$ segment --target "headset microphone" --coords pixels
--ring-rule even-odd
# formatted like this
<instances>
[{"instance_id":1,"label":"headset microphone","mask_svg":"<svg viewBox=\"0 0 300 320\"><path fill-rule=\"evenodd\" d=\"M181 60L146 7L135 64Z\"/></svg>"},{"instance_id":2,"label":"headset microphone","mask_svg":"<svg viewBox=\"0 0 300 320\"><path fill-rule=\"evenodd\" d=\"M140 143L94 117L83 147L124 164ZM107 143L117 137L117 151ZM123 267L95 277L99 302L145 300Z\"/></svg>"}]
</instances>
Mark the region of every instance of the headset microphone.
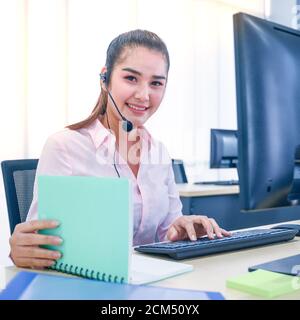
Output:
<instances>
[{"instance_id":1,"label":"headset microphone","mask_svg":"<svg viewBox=\"0 0 300 320\"><path fill-rule=\"evenodd\" d=\"M133 125L131 121L127 120L122 114L119 109L112 96L107 87L106 82L106 73L101 73L100 76L100 78L103 82L107 90L109 96L114 105L122 120L122 127L124 131L129 132L133 129Z\"/></svg>"}]
</instances>

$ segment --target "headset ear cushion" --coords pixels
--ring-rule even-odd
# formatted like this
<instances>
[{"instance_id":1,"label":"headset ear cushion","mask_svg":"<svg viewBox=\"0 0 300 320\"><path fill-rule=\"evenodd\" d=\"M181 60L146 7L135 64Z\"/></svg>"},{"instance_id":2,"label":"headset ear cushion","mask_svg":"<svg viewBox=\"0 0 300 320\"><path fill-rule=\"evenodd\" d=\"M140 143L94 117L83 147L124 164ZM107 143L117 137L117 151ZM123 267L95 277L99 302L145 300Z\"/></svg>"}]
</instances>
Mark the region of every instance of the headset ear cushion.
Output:
<instances>
[{"instance_id":1,"label":"headset ear cushion","mask_svg":"<svg viewBox=\"0 0 300 320\"><path fill-rule=\"evenodd\" d=\"M104 82L106 82L106 73L101 73L100 75L100 79Z\"/></svg>"},{"instance_id":2,"label":"headset ear cushion","mask_svg":"<svg viewBox=\"0 0 300 320\"><path fill-rule=\"evenodd\" d=\"M106 73L100 73L100 80L103 80L101 81L106 82Z\"/></svg>"}]
</instances>

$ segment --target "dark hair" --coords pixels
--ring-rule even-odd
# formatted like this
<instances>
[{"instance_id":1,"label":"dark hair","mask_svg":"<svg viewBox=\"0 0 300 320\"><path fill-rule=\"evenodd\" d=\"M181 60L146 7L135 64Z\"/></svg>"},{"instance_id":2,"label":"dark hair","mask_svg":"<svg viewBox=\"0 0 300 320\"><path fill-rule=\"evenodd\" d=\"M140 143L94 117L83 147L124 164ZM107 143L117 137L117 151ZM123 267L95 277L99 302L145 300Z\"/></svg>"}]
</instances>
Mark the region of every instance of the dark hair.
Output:
<instances>
[{"instance_id":1,"label":"dark hair","mask_svg":"<svg viewBox=\"0 0 300 320\"><path fill-rule=\"evenodd\" d=\"M115 66L120 60L123 52L125 48L131 48L144 47L153 50L155 50L163 54L166 60L167 72L169 71L170 63L169 55L167 48L165 44L155 33L145 30L136 29L119 35L109 44L106 55L106 61L105 65L107 69L106 76L106 81L107 87L110 82L111 74ZM74 130L89 126L91 123L101 116L105 114L107 105L107 92L101 89L101 92L97 102L92 112L89 117L84 120L74 124L67 126L67 128Z\"/></svg>"}]
</instances>

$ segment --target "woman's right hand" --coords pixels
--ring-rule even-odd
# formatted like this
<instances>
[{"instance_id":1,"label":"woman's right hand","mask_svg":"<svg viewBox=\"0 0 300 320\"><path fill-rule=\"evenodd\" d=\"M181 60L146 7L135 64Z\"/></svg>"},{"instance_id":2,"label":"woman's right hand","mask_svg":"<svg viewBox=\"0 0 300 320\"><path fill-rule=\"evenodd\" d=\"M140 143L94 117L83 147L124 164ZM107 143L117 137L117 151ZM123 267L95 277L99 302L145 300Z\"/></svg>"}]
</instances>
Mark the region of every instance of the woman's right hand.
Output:
<instances>
[{"instance_id":1,"label":"woman's right hand","mask_svg":"<svg viewBox=\"0 0 300 320\"><path fill-rule=\"evenodd\" d=\"M41 245L59 245L62 243L62 239L56 236L44 235L37 233L38 230L55 228L60 224L56 221L50 220L34 220L17 224L9 241L11 249L10 256L16 266L21 267L41 268L48 267L54 264L56 260L60 258L61 256L60 252L39 247Z\"/></svg>"}]
</instances>

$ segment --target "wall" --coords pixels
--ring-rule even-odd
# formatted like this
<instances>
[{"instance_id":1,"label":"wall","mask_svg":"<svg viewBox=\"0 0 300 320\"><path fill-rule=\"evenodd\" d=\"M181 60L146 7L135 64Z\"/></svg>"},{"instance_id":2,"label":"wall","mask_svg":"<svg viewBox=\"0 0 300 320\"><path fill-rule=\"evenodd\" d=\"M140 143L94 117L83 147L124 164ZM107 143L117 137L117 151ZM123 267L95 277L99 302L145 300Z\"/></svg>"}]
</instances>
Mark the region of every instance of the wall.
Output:
<instances>
[{"instance_id":1,"label":"wall","mask_svg":"<svg viewBox=\"0 0 300 320\"><path fill-rule=\"evenodd\" d=\"M297 4L297 0L271 0L271 4L268 19L275 22L291 27L295 27L295 21L294 17L295 15L295 11L294 11Z\"/></svg>"}]
</instances>

